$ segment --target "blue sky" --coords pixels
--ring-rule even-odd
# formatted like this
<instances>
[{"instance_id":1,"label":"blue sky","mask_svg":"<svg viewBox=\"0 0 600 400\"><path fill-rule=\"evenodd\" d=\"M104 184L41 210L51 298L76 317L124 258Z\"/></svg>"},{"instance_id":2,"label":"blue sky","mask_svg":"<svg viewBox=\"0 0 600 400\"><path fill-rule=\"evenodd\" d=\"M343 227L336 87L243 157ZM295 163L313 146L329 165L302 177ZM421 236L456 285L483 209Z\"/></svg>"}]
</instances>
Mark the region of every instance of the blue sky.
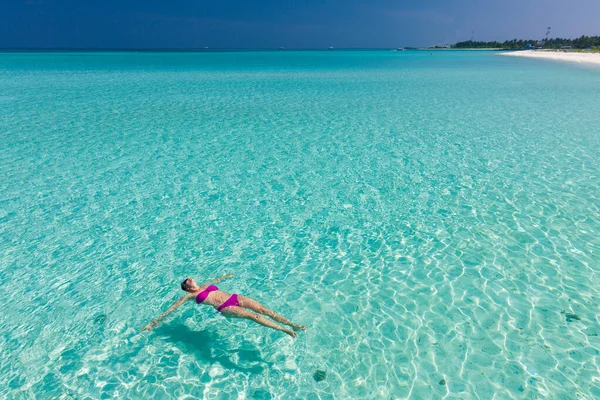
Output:
<instances>
[{"instance_id":1,"label":"blue sky","mask_svg":"<svg viewBox=\"0 0 600 400\"><path fill-rule=\"evenodd\" d=\"M546 26L552 26L552 37L574 37L582 35L600 35L600 0L572 0L568 2L553 0L423 0L417 1L367 0L184 0L106 0L102 1L70 0L4 0L0 14L0 47L147 48L195 48L207 46L215 48L276 48L371 47L422 46L470 39L472 31L476 40L502 40L516 38L540 38L544 36Z\"/></svg>"}]
</instances>

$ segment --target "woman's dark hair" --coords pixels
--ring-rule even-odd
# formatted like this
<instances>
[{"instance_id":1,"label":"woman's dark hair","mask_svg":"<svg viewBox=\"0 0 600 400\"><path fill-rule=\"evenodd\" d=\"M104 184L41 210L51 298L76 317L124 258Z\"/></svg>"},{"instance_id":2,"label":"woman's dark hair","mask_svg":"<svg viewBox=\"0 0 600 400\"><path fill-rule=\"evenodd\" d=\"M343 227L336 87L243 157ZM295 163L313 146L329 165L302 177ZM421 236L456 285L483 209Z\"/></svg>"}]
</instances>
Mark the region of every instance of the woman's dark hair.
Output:
<instances>
[{"instance_id":1,"label":"woman's dark hair","mask_svg":"<svg viewBox=\"0 0 600 400\"><path fill-rule=\"evenodd\" d=\"M188 282L190 278L186 278L181 284L181 289L185 291L186 291L188 287Z\"/></svg>"}]
</instances>

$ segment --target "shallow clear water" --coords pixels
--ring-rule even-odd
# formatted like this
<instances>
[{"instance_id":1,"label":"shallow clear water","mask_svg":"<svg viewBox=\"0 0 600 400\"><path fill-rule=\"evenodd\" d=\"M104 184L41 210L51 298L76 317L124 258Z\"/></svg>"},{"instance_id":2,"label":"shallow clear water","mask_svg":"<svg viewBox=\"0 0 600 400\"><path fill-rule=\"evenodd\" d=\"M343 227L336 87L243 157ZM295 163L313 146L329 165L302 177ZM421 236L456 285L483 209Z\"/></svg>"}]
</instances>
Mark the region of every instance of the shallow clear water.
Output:
<instances>
[{"instance_id":1,"label":"shallow clear water","mask_svg":"<svg viewBox=\"0 0 600 400\"><path fill-rule=\"evenodd\" d=\"M319 398L455 398L472 399L543 398L564 399L600 397L600 124L600 70L573 65L500 56L496 53L276 52L272 53L165 54L140 53L0 54L0 305L0 397L15 398L216 398L220 399ZM219 284L223 290L249 295L310 329L295 340L244 321L225 319L207 307L186 305L152 333L138 332L182 294L178 283L187 276L208 280L230 271L237 277ZM315 371L326 370L325 380L315 382Z\"/></svg>"}]
</instances>

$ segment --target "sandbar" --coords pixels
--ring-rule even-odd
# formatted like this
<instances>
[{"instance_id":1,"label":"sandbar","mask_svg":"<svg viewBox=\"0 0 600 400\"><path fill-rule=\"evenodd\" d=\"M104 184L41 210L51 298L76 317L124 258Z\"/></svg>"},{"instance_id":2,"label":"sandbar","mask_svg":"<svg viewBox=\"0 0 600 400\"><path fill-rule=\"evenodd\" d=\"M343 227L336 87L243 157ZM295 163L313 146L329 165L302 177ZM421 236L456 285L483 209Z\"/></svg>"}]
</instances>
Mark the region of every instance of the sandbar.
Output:
<instances>
[{"instance_id":1,"label":"sandbar","mask_svg":"<svg viewBox=\"0 0 600 400\"><path fill-rule=\"evenodd\" d=\"M555 51L533 50L526 50L522 51L504 52L501 55L548 59L562 61L573 62L583 64L587 64L600 66L600 53L582 52L567 52Z\"/></svg>"}]
</instances>

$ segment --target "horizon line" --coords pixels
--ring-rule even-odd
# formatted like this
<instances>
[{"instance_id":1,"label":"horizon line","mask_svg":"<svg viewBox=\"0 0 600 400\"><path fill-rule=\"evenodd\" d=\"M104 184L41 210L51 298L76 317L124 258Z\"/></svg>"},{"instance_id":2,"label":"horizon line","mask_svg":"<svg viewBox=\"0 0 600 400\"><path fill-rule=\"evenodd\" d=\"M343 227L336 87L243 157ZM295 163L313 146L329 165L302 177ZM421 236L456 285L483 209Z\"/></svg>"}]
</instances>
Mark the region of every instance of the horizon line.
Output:
<instances>
[{"instance_id":1,"label":"horizon line","mask_svg":"<svg viewBox=\"0 0 600 400\"><path fill-rule=\"evenodd\" d=\"M405 48L415 49L422 48L427 48L424 46L400 46L396 47L309 47L222 47L155 47L157 48L149 47L0 47L0 51L11 50L23 50L27 51L36 50L74 50L97 51L104 51L108 50L115 51L192 51L207 52L211 51L252 50L264 51L267 50L274 51L297 50L383 50L391 50Z\"/></svg>"}]
</instances>

